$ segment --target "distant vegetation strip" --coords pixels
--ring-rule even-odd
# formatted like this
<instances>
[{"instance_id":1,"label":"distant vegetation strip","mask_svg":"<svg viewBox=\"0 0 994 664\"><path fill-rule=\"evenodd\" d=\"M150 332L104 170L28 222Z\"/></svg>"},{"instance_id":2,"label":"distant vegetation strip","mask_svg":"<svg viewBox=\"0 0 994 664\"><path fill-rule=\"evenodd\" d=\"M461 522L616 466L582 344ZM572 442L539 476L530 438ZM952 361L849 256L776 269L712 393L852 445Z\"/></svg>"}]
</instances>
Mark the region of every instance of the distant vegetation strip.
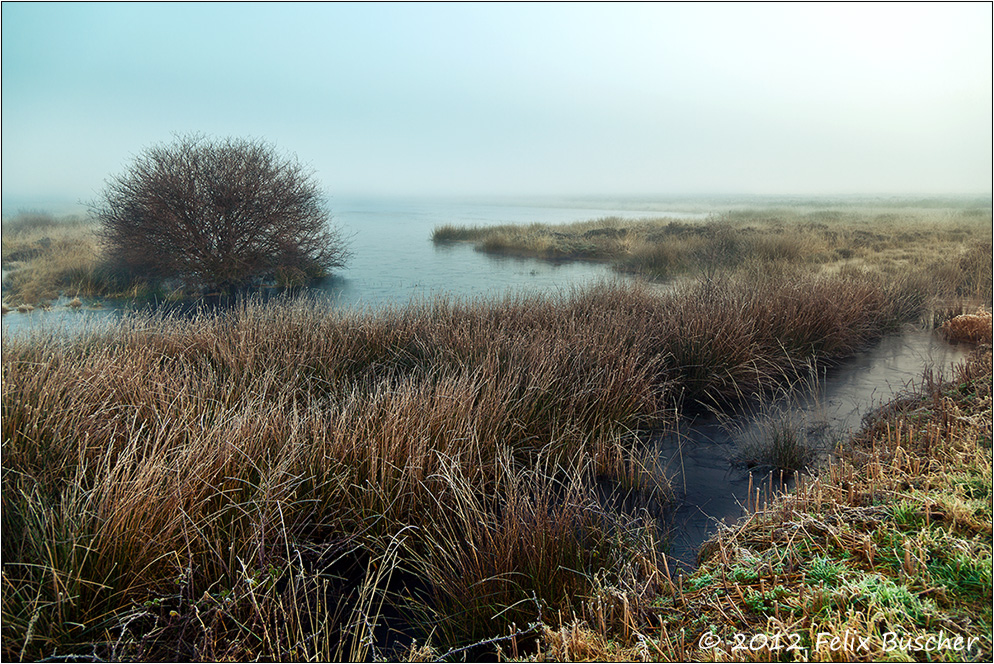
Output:
<instances>
[{"instance_id":1,"label":"distant vegetation strip","mask_svg":"<svg viewBox=\"0 0 994 664\"><path fill-rule=\"evenodd\" d=\"M990 299L994 280L991 212L989 208L922 209L878 212L848 209L815 211L743 209L701 220L608 218L563 225L504 225L488 227L442 226L435 229L432 237L436 243L471 242L483 252L553 260L592 260L608 262L620 273L640 274L658 280L724 272L804 267L825 273L845 268L864 268L886 276L913 275L933 284L934 296ZM3 223L2 256L4 270L3 305L6 309L46 305L58 299L114 297L120 298L177 299L190 295L182 289L131 274L110 264L103 255L95 222L86 218L57 219L45 214L25 214Z\"/></svg>"},{"instance_id":2,"label":"distant vegetation strip","mask_svg":"<svg viewBox=\"0 0 994 664\"><path fill-rule=\"evenodd\" d=\"M89 297L139 297L153 294L153 289L149 284L126 275L103 262L96 222L86 216L59 218L43 213L29 213L3 222L2 237L2 265L6 273L3 283L3 302L4 308L46 305L63 295L68 298Z\"/></svg>"},{"instance_id":3,"label":"distant vegetation strip","mask_svg":"<svg viewBox=\"0 0 994 664\"><path fill-rule=\"evenodd\" d=\"M531 224L476 227L446 225L434 229L433 242L473 242L478 250L489 253L556 260L594 260L610 262L615 269L661 279L769 264L804 265L823 270L846 266L867 267L887 273L910 271L931 275L961 295L990 293L992 240L990 208L878 212L851 210L829 210L804 213L792 210L739 210L701 220L605 218L563 225ZM958 280L950 281L951 271L958 271Z\"/></svg>"},{"instance_id":4,"label":"distant vegetation strip","mask_svg":"<svg viewBox=\"0 0 994 664\"><path fill-rule=\"evenodd\" d=\"M661 294L638 284L604 286L570 295L467 302L444 298L378 313L336 312L306 301L258 304L189 319L136 316L67 339L51 332L4 340L2 353L3 651L5 659L88 656L104 659L361 659L376 656L373 628L384 615L398 616L440 652L523 630L537 622L559 631L583 615L605 631L621 629L673 590L653 511L666 501L667 489L651 453L634 432L672 422L680 408L744 400L805 370L809 360L836 360L925 311L922 283L849 270L832 275L774 273L752 279L708 278ZM628 618L608 607L626 601Z\"/></svg>"},{"instance_id":5,"label":"distant vegetation strip","mask_svg":"<svg viewBox=\"0 0 994 664\"><path fill-rule=\"evenodd\" d=\"M205 289L191 288L178 279L154 278L124 267L109 258L101 241L99 224L90 217L80 216L61 218L42 213L29 213L3 222L2 239L2 265L6 273L3 282L3 301L4 313L15 308L24 309L49 306L61 297L70 300L112 298L135 300L180 300L203 294ZM266 285L278 287L308 283L320 272L306 273L299 271L293 274L288 269L276 272Z\"/></svg>"}]
</instances>

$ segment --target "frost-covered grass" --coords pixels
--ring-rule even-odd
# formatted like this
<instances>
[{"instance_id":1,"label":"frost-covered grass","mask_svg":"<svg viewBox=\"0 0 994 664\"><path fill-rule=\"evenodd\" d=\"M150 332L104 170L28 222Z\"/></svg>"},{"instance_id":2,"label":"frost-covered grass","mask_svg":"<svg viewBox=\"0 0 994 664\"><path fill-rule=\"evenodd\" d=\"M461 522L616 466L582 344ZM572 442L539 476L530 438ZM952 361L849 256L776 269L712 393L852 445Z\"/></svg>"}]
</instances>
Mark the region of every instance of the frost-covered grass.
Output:
<instances>
[{"instance_id":1,"label":"frost-covered grass","mask_svg":"<svg viewBox=\"0 0 994 664\"><path fill-rule=\"evenodd\" d=\"M74 655L118 659L315 659L368 657L382 640L372 627L385 613L444 650L519 632L538 622L558 629L613 596L643 607L670 587L655 522L646 512L619 512L605 485L638 498L637 504L666 502L667 486L636 432L668 422L681 405L732 403L779 384L811 359L836 360L921 312L922 301L904 284L892 285L865 273L818 276L800 273L790 279L704 280L662 294L640 285L607 285L569 295L474 301L441 299L375 313L333 311L309 301L249 303L232 311L188 318L137 316L66 339L51 331L4 340L2 401L3 463L3 650L12 659Z\"/></svg>"}]
</instances>

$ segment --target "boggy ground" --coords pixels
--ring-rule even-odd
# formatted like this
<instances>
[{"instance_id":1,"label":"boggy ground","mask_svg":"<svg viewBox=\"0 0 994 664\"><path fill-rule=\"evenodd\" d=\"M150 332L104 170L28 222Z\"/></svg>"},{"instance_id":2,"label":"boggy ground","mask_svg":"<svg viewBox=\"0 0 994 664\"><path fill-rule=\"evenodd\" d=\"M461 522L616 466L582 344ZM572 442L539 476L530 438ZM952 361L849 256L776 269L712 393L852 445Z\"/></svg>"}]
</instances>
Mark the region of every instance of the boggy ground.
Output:
<instances>
[{"instance_id":1,"label":"boggy ground","mask_svg":"<svg viewBox=\"0 0 994 664\"><path fill-rule=\"evenodd\" d=\"M248 303L229 312L183 318L136 316L68 338L42 333L4 341L2 397L2 650L5 658L329 660L453 652L449 658L535 644L539 626L564 635L583 620L605 638L636 628L674 593L656 522L646 512L617 510L618 505L664 501L667 489L637 433L671 420L682 407L736 403L791 377L811 359L832 362L926 311L929 297L915 278L889 280L857 269L830 275L777 269L745 279L712 277L659 292L635 284L608 285L568 295L467 302L443 299L377 313L336 312L306 301ZM407 651L383 650L390 640Z\"/></svg>"},{"instance_id":2,"label":"boggy ground","mask_svg":"<svg viewBox=\"0 0 994 664\"><path fill-rule=\"evenodd\" d=\"M991 350L989 345L979 349L945 381L926 373L914 390L866 417L862 431L840 447L832 465L732 528L722 529L701 551L698 571L669 585L641 604L620 592L603 591L593 617L556 628L545 627L532 661L989 661L992 653L992 471Z\"/></svg>"},{"instance_id":3,"label":"boggy ground","mask_svg":"<svg viewBox=\"0 0 994 664\"><path fill-rule=\"evenodd\" d=\"M963 243L937 261L894 268L840 264L832 268L779 258L721 267L721 259L664 292L636 284L608 285L569 295L468 302L442 299L373 314L332 312L308 301L248 303L229 312L182 318L137 316L66 339L52 332L3 341L2 651L5 658L313 660L479 656L490 652L554 658L722 656L693 646L711 624L723 638L785 613L783 590L800 579L826 578L824 603L789 606L831 631L848 605L893 609L897 600L859 600L866 592L903 592L883 565L902 531L876 543L869 569L819 540L767 564L772 575L729 580L770 549L725 533L697 576L679 582L671 576L655 520L646 511L618 507L663 502L668 491L638 433L670 422L683 409L732 405L792 379L812 361L835 362L872 340L934 310L939 297L990 297L990 268L967 229ZM100 272L97 247L68 272L74 241L56 242L58 227L35 219L4 239L4 258L16 257L20 267L7 278L45 296L128 288ZM968 580L937 591L908 585L908 607L932 599L908 629L932 629L939 614L985 633L989 653L990 616L977 609L977 587L990 605L990 575L974 583L962 556L937 569L934 585L954 562ZM921 538L908 544L909 566L937 559ZM821 509L832 510L834 474L819 478ZM839 483L848 499L866 465L855 463ZM990 409L978 387L958 409ZM961 475L948 454L929 466ZM737 601L742 622L721 622ZM812 526L783 545L792 548Z\"/></svg>"}]
</instances>

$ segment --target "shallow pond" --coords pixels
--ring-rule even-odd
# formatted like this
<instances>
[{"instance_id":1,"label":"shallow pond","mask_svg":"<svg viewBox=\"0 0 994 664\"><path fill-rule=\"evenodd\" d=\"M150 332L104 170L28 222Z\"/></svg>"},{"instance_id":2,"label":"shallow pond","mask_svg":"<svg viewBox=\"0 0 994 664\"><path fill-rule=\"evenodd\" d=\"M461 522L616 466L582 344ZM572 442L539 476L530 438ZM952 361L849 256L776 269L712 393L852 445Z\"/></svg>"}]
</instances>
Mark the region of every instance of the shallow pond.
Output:
<instances>
[{"instance_id":1,"label":"shallow pond","mask_svg":"<svg viewBox=\"0 0 994 664\"><path fill-rule=\"evenodd\" d=\"M499 295L511 292L546 292L618 277L608 266L589 262L555 262L492 256L474 250L470 244L462 243L436 246L431 240L432 229L443 224L481 226L504 224L566 223L612 216L626 218L656 217L705 218L705 213L673 212L653 203L597 207L610 204L567 202L558 205L533 202L489 202L443 199L331 199L333 220L349 239L353 256L347 265L313 290L339 306L376 307L406 303L414 298L446 293L462 296ZM42 328L70 329L88 319L117 318L128 307L115 302L103 302L95 309L85 305L80 311L71 310L63 298L48 311L38 310L26 314L13 311L3 317L3 334Z\"/></svg>"}]
</instances>

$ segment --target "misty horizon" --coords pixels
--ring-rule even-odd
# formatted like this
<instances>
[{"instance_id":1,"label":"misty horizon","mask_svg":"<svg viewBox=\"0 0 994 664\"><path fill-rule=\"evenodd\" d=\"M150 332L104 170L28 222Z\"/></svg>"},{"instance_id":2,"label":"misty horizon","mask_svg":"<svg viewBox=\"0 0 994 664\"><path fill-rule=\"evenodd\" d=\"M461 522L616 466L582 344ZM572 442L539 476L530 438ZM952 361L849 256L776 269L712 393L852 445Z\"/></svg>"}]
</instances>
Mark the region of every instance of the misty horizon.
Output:
<instances>
[{"instance_id":1,"label":"misty horizon","mask_svg":"<svg viewBox=\"0 0 994 664\"><path fill-rule=\"evenodd\" d=\"M423 194L347 193L326 195L326 201L333 214L337 202L382 200L388 202L460 202L518 207L568 207L597 209L612 208L622 210L643 211L650 215L658 213L696 211L707 212L749 207L811 207L924 208L937 207L992 208L992 192L958 193L896 193L884 192L860 194L781 194L713 193L656 195L650 194L588 194L584 195L554 194L538 195L490 194ZM4 218L30 213L76 216L88 215L90 203L97 202L99 195L97 191L90 199L76 199L70 196L3 196L2 205Z\"/></svg>"},{"instance_id":2,"label":"misty horizon","mask_svg":"<svg viewBox=\"0 0 994 664\"><path fill-rule=\"evenodd\" d=\"M98 197L105 181L124 171L134 156L181 133L262 138L311 167L330 199L362 196L685 200L771 198L991 197L991 8L990 4L580 5L101 4L5 3L2 7L3 215L22 207L76 206Z\"/></svg>"}]
</instances>

